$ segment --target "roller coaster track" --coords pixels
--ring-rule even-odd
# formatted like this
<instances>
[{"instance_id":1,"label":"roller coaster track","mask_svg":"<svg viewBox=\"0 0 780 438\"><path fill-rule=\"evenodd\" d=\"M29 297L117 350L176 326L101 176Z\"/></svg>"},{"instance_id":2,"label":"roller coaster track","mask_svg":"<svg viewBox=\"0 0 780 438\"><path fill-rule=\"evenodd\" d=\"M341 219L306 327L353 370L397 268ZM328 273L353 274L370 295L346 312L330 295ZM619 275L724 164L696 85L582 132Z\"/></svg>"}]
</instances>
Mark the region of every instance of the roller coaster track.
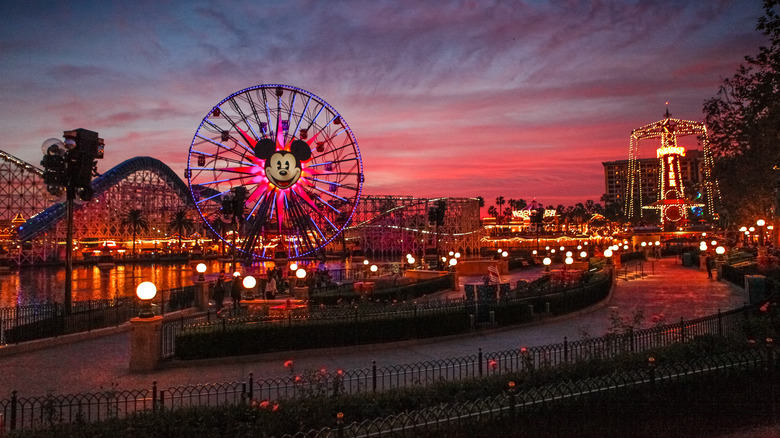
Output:
<instances>
[{"instance_id":1,"label":"roller coaster track","mask_svg":"<svg viewBox=\"0 0 780 438\"><path fill-rule=\"evenodd\" d=\"M129 159L121 163L94 179L91 184L94 193L94 197L98 197L135 172L143 170L151 171L158 174L175 193L186 203L190 202L189 189L173 170L161 161L152 157L144 156ZM66 203L63 199L27 220L18 230L18 240L27 241L35 237L42 232L50 229L66 217ZM85 207L90 203L76 201L75 211Z\"/></svg>"}]
</instances>

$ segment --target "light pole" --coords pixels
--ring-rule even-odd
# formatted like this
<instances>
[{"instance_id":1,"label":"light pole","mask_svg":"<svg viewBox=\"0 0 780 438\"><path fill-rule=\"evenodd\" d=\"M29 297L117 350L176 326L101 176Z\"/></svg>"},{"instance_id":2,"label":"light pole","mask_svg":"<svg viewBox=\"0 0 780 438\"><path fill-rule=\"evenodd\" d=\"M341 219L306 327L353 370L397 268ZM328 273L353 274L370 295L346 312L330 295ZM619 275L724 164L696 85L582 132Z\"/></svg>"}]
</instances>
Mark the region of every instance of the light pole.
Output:
<instances>
[{"instance_id":1,"label":"light pole","mask_svg":"<svg viewBox=\"0 0 780 438\"><path fill-rule=\"evenodd\" d=\"M52 195L59 196L65 187L66 199L66 222L67 226L66 247L66 270L64 304L64 314L70 315L72 302L73 238L73 223L74 201L78 190L79 198L85 201L91 201L93 194L91 183L92 177L97 175L96 159L102 159L104 152L104 142L96 132L80 128L63 132L64 142L54 138L46 140L42 145L44 155L40 164L44 167L42 178L48 190Z\"/></svg>"},{"instance_id":2,"label":"light pole","mask_svg":"<svg viewBox=\"0 0 780 438\"><path fill-rule=\"evenodd\" d=\"M764 246L764 231L765 221L764 219L761 219L757 220L756 224L760 229L759 242L759 246Z\"/></svg>"}]
</instances>

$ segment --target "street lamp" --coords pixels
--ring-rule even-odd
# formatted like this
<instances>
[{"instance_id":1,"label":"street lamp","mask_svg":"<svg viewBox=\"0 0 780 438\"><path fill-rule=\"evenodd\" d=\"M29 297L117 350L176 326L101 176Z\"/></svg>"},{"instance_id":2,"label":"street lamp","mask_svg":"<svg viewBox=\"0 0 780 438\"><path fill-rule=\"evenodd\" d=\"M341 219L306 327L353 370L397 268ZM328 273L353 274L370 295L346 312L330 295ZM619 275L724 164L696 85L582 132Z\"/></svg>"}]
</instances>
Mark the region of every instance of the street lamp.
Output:
<instances>
[{"instance_id":1,"label":"street lamp","mask_svg":"<svg viewBox=\"0 0 780 438\"><path fill-rule=\"evenodd\" d=\"M137 285L136 293L141 302L141 313L137 316L140 318L151 318L155 316L152 307L152 300L156 295L157 289L153 282L147 281Z\"/></svg>"},{"instance_id":2,"label":"street lamp","mask_svg":"<svg viewBox=\"0 0 780 438\"><path fill-rule=\"evenodd\" d=\"M303 268L298 268L295 273L297 280L298 278L297 282L299 285L301 281L304 280L307 275L307 271Z\"/></svg>"},{"instance_id":3,"label":"street lamp","mask_svg":"<svg viewBox=\"0 0 780 438\"><path fill-rule=\"evenodd\" d=\"M549 272L550 270L551 259L549 257L545 257L543 260L543 264L545 265L545 272Z\"/></svg>"},{"instance_id":4,"label":"street lamp","mask_svg":"<svg viewBox=\"0 0 780 438\"><path fill-rule=\"evenodd\" d=\"M759 239L759 245L763 247L764 241L764 227L766 223L764 219L758 219L756 223L757 226L760 227L761 233Z\"/></svg>"},{"instance_id":5,"label":"street lamp","mask_svg":"<svg viewBox=\"0 0 780 438\"><path fill-rule=\"evenodd\" d=\"M205 278L204 274L207 269L206 265L204 263L200 263L196 265L196 270L198 273L198 279L197 281L201 282L205 282Z\"/></svg>"}]
</instances>

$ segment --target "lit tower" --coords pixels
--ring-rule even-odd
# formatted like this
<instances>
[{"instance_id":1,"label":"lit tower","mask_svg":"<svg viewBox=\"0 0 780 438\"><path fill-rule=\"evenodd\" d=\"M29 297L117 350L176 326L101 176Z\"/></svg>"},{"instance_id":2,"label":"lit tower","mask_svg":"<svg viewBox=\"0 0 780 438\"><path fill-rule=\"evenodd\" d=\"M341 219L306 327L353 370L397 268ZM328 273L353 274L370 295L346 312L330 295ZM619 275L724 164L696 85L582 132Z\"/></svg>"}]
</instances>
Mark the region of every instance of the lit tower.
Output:
<instances>
[{"instance_id":1,"label":"lit tower","mask_svg":"<svg viewBox=\"0 0 780 438\"><path fill-rule=\"evenodd\" d=\"M701 208L703 219L718 220L715 205L720 196L717 183L712 176L713 159L708 143L706 127L703 123L671 118L667 107L664 119L637 129L632 132L630 145L627 177L625 214L630 221L641 218L643 209L656 209L660 211L661 223L666 227L686 218L691 210ZM677 138L696 134L703 149L704 160L701 165L702 181L696 199L686 199L680 167L680 159L685 156L686 150L677 144ZM658 195L657 201L645 206L642 201L642 172L639 159L640 155L639 142L646 139L661 139L661 146L656 150L659 166L657 185Z\"/></svg>"}]
</instances>

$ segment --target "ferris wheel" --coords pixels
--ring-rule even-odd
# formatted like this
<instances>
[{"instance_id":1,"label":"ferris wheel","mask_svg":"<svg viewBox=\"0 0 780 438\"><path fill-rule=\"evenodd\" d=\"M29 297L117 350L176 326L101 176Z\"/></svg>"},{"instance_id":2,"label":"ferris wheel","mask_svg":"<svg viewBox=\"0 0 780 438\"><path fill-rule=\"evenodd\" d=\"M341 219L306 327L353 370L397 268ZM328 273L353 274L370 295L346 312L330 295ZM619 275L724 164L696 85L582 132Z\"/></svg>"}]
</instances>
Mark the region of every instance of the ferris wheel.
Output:
<instances>
[{"instance_id":1,"label":"ferris wheel","mask_svg":"<svg viewBox=\"0 0 780 438\"><path fill-rule=\"evenodd\" d=\"M343 117L329 104L317 96L303 89L277 84L265 84L244 89L230 95L213 107L203 119L194 135L189 151L186 175L194 203L205 223L213 232L247 259L270 260L276 258L295 259L314 256L342 232L349 222L359 201L363 180L362 160L356 139Z\"/></svg>"}]
</instances>

